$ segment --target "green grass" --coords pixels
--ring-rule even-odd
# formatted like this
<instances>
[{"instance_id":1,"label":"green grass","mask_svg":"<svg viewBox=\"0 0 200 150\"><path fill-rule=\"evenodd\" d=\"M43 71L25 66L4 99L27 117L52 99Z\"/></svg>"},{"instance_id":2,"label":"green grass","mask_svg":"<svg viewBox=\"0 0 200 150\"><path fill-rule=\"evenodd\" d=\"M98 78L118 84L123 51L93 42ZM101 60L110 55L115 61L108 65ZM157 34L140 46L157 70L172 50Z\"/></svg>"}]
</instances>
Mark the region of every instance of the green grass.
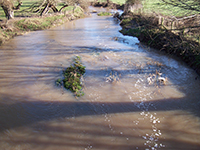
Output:
<instances>
[{"instance_id":1,"label":"green grass","mask_svg":"<svg viewBox=\"0 0 200 150\"><path fill-rule=\"evenodd\" d=\"M22 11L25 10L31 6L33 4L41 0L21 0L23 4L22 5L20 8L20 10L16 10L14 14L16 16L21 16L19 15L23 16L27 16L28 14L25 12ZM0 19L5 19L5 15L3 10L1 6L0 8ZM14 6L18 5L17 4L17 1L15 0L14 2Z\"/></svg>"},{"instance_id":2,"label":"green grass","mask_svg":"<svg viewBox=\"0 0 200 150\"><path fill-rule=\"evenodd\" d=\"M126 0L111 0L113 3L120 4L120 5L125 4Z\"/></svg>"},{"instance_id":3,"label":"green grass","mask_svg":"<svg viewBox=\"0 0 200 150\"><path fill-rule=\"evenodd\" d=\"M183 16L187 16L192 14L199 13L195 11L186 10L182 8L173 6L172 5L168 5L162 2L164 1L160 0L142 0L143 8L143 12L146 13L150 13L155 12L159 14L162 14L166 16L174 16L178 17ZM124 4L125 4L126 0L110 0L113 2L121 5ZM99 0L99 2L106 2L106 0ZM192 2L189 0L188 3L188 4Z\"/></svg>"},{"instance_id":4,"label":"green grass","mask_svg":"<svg viewBox=\"0 0 200 150\"><path fill-rule=\"evenodd\" d=\"M101 12L96 15L100 16L112 16L112 13L108 12Z\"/></svg>"},{"instance_id":5,"label":"green grass","mask_svg":"<svg viewBox=\"0 0 200 150\"><path fill-rule=\"evenodd\" d=\"M33 16L39 16L39 14L36 14L29 12L26 11L29 7L35 3L41 1L39 0L22 0L23 3L19 10L17 10L14 12L15 18L16 16L27 17L35 15ZM0 20L6 19L5 16L3 9L0 6ZM70 6L65 8L61 11L63 12L67 11L71 11L73 10L73 6ZM63 3L59 3L57 6L58 11L63 5ZM81 11L80 8L77 7L76 10L77 14L78 13ZM17 5L17 1L16 0L14 4L15 6ZM50 11L51 13L51 10Z\"/></svg>"},{"instance_id":6,"label":"green grass","mask_svg":"<svg viewBox=\"0 0 200 150\"><path fill-rule=\"evenodd\" d=\"M64 17L64 15L53 15L55 16L51 16L43 18L28 18L22 19L18 21L15 21L15 28L16 26L19 30L24 31L32 31L41 30L49 28L57 21L59 21L63 19Z\"/></svg>"},{"instance_id":7,"label":"green grass","mask_svg":"<svg viewBox=\"0 0 200 150\"><path fill-rule=\"evenodd\" d=\"M192 11L183 9L184 8L177 7L170 5L165 4L161 1L163 0L144 0L143 3L143 10L145 13L149 13L154 12L165 15L166 16L175 16L179 17L182 16L186 16L197 13L196 11ZM190 2L189 0L188 3Z\"/></svg>"}]
</instances>

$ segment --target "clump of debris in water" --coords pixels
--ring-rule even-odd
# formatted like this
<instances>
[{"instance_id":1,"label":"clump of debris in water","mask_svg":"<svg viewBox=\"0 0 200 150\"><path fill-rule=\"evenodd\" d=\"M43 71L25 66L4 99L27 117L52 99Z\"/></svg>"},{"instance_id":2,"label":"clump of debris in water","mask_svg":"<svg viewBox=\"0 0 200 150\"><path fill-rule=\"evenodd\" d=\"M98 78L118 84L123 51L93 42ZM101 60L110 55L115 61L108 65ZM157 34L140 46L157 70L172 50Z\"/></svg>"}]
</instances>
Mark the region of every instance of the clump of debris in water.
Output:
<instances>
[{"instance_id":1,"label":"clump of debris in water","mask_svg":"<svg viewBox=\"0 0 200 150\"><path fill-rule=\"evenodd\" d=\"M82 64L80 56L76 56L73 60L72 65L71 63L70 67L66 68L63 72L64 79L60 79L56 80L56 84L59 86L63 86L67 89L74 93L75 96L78 97L83 96L84 94L83 89L83 80L84 82L83 76L85 73L85 69L86 67Z\"/></svg>"}]
</instances>

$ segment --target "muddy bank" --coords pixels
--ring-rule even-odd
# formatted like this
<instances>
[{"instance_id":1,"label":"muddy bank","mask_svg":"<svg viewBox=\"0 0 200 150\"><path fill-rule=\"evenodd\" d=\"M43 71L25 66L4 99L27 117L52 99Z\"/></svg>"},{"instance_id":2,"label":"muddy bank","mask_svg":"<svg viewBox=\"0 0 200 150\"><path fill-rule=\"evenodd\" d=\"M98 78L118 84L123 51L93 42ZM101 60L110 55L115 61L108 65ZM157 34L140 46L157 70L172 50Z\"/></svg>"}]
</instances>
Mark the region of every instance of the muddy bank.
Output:
<instances>
[{"instance_id":1,"label":"muddy bank","mask_svg":"<svg viewBox=\"0 0 200 150\"><path fill-rule=\"evenodd\" d=\"M159 23L158 19L152 16L135 15L130 13L131 14L124 14L119 18L121 21L122 30L120 32L124 34L124 35L128 35L137 37L140 41L141 42L153 48L155 48L161 51L165 51L168 55L169 54L175 55L180 58L190 66L199 74L200 74L200 47L199 43L192 40L186 38L179 33L176 33L171 30L168 30L164 25L160 24Z\"/></svg>"}]
</instances>

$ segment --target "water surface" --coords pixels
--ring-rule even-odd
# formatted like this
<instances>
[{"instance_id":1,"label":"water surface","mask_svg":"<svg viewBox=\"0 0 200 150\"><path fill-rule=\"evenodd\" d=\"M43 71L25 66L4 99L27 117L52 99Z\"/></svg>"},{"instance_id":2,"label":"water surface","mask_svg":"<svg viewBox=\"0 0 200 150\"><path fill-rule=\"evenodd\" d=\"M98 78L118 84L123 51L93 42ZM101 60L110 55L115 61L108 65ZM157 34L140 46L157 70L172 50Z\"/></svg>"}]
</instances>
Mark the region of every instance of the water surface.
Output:
<instances>
[{"instance_id":1,"label":"water surface","mask_svg":"<svg viewBox=\"0 0 200 150\"><path fill-rule=\"evenodd\" d=\"M163 53L147 48L138 41L137 38L122 35L117 31L120 29L119 22L111 17L99 17L94 14L91 17L77 20L49 30L33 32L25 35L17 37L0 47L0 149L5 150L55 150L60 149L65 150L87 150L91 149L100 150L106 150L110 149L119 150L148 150L165 149L170 150L175 149L196 150L200 149L200 79L194 71L186 66L184 63ZM86 67L86 73L84 77L84 96L77 100L72 93L55 85L55 80L62 77L62 70L70 65L72 58L78 55L81 57L83 63ZM159 77L166 79L165 83L158 82Z\"/></svg>"}]
</instances>

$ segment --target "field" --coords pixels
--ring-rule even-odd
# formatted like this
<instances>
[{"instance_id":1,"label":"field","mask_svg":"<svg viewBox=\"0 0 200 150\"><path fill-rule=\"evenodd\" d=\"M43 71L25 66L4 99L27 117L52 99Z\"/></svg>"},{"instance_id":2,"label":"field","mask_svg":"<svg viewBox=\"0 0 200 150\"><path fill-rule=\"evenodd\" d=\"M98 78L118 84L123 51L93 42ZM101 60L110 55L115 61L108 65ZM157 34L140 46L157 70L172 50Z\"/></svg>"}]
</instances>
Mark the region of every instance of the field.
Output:
<instances>
[{"instance_id":1,"label":"field","mask_svg":"<svg viewBox=\"0 0 200 150\"><path fill-rule=\"evenodd\" d=\"M177 16L175 17L187 16L189 15L198 13L199 12L184 9L179 7L171 6L173 5L168 5L163 3L162 0L144 0L143 3L143 10L145 13L149 13L154 12L167 16ZM189 3L191 1L188 1L188 5Z\"/></svg>"}]
</instances>

